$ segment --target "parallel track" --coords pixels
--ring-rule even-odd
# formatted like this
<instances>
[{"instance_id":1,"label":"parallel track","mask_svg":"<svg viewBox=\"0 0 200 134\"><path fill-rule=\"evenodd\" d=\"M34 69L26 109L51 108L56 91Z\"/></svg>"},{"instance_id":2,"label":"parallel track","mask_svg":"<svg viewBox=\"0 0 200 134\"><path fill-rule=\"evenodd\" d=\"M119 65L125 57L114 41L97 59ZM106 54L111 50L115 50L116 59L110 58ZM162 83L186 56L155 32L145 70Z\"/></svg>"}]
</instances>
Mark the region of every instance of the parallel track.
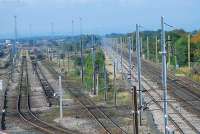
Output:
<instances>
[{"instance_id":1,"label":"parallel track","mask_svg":"<svg viewBox=\"0 0 200 134\"><path fill-rule=\"evenodd\" d=\"M112 134L126 134L128 133L124 130L106 114L106 113L96 106L96 104L83 93L80 90L80 88L69 87L69 85L64 83L63 82L63 87L65 87L76 100L82 105L95 120L100 126L104 129L105 133ZM47 65L48 70L55 76L53 77L57 77L58 73L52 67L48 66ZM92 109L89 107L93 107Z\"/></svg>"},{"instance_id":2,"label":"parallel track","mask_svg":"<svg viewBox=\"0 0 200 134\"><path fill-rule=\"evenodd\" d=\"M1 121L1 129L4 130L6 129L6 119L5 121L7 109L8 105L7 107L8 103L7 105L7 100L8 98L7 97L10 84L10 82L12 74L10 73L14 73L10 70L13 70L14 68L14 66L8 66L8 68L11 67L9 70L9 71L5 72L0 74L0 77L4 77L5 79L5 75L8 82L7 86L6 87L4 92L3 105L3 110L4 110L6 111L2 112Z\"/></svg>"},{"instance_id":3,"label":"parallel track","mask_svg":"<svg viewBox=\"0 0 200 134\"><path fill-rule=\"evenodd\" d=\"M196 133L198 134L200 133L197 128L180 113L172 104L168 103L170 109L168 110L176 112L170 116L169 114L169 119L172 123L177 129L180 133L185 134L180 126L180 124L175 122L174 118L179 118ZM160 82L161 77L161 73L159 68L148 64L146 61L142 61L143 66L142 71L143 69L143 74L151 77L151 81L152 79L155 83L155 80L158 84L162 84ZM175 89L175 90L179 89L180 90L186 94L190 91L186 84L185 86L184 83L185 82L176 82L176 83L172 80L174 80L174 76L171 74L169 74L168 77L169 81L168 82L168 88L171 90ZM155 96L151 95L151 94L147 89L145 93L145 94L150 97L155 104L163 111L162 107L162 103L157 101L158 98L162 99L162 96L149 84L148 83L146 80L142 79L143 82L144 80L146 84L151 88L150 91L153 91L155 95L156 93L157 98L155 100ZM190 103L182 97L176 95L176 98L186 103L191 107L194 108L198 116L198 107L194 107L196 106ZM192 97L198 101L199 101L199 97L197 97L197 95L190 93L189 93L191 97ZM136 64L136 60L134 56L132 56L132 59ZM124 62L123 66L124 66L126 70L128 70L127 65L126 66ZM125 58L128 59L128 55L127 55L124 53ZM184 90L187 89L188 91Z\"/></svg>"},{"instance_id":4,"label":"parallel track","mask_svg":"<svg viewBox=\"0 0 200 134\"><path fill-rule=\"evenodd\" d=\"M42 71L40 67L37 62L34 64L33 63L33 68L40 83L40 85L41 85L46 97L46 99L49 104L50 107L52 104L58 104L58 99L55 98L54 93L55 93L54 90L51 85L48 81L46 77Z\"/></svg>"},{"instance_id":5,"label":"parallel track","mask_svg":"<svg viewBox=\"0 0 200 134\"><path fill-rule=\"evenodd\" d=\"M158 106L161 111L163 111L162 105L160 101L159 103L157 100L159 97L161 100L162 96L161 98L160 94L158 98L156 98L147 90L145 90L145 94L150 97L153 102ZM183 134L185 133L183 131L178 124L173 120L171 116L169 116L169 120L171 121L174 126L175 127L176 127L179 132ZM151 89L149 90L151 90L157 94L158 94L156 90L155 89L151 87ZM126 65L124 64L123 63L124 68L128 71L128 69ZM145 80L143 79L142 79L143 81ZM148 86L150 86L149 83Z\"/></svg>"},{"instance_id":6,"label":"parallel track","mask_svg":"<svg viewBox=\"0 0 200 134\"><path fill-rule=\"evenodd\" d=\"M19 89L19 93L17 103L17 110L20 118L30 125L31 125L38 130L39 130L42 132L50 134L72 134L76 132L69 130L54 126L54 125L48 123L41 120L31 111L30 96L29 80L28 77L27 63L26 58L23 58L21 70L20 80Z\"/></svg>"},{"instance_id":7,"label":"parallel track","mask_svg":"<svg viewBox=\"0 0 200 134\"><path fill-rule=\"evenodd\" d=\"M177 113L172 115L173 116L171 117L170 115L169 118L170 118L173 120L173 118L172 117L174 116L177 116L183 120L187 125L188 126L194 131L198 134L199 132L197 128L193 125L191 125L193 124L189 122L191 121L189 121L175 108L174 107L171 103L168 102L169 108L170 108L175 112L173 113ZM149 90L151 90L156 93L159 98L163 98L162 97L150 84L147 85L152 88ZM173 83L174 84L171 84L169 82L168 87L170 89L171 89L177 86ZM176 121L173 121L172 121L174 125L178 126L181 125L174 122ZM181 98L179 98L179 102L180 100L186 102L184 103L188 102L186 101ZM143 82L144 80L147 84L146 80L143 79ZM180 130L182 129L179 127L180 128L176 127ZM147 92L149 95L151 94L147 91ZM183 130L182 132L184 133ZM178 99L178 96L177 97Z\"/></svg>"},{"instance_id":8,"label":"parallel track","mask_svg":"<svg viewBox=\"0 0 200 134\"><path fill-rule=\"evenodd\" d=\"M187 125L188 126L197 133L199 132L194 125L191 124L179 111L175 108L174 107L172 104L168 103L169 107L169 110L167 111L171 111L174 113L170 114L169 112L169 119L172 123L177 129L180 133L184 134L184 132L180 126L180 122L178 123L173 119L176 118L181 118ZM161 111L163 111L162 104L162 102L155 99L162 99L162 96L149 84L148 84L146 80L142 79L142 81L144 81L150 88L149 90L151 91L146 90L145 89L145 94L150 97L153 102L159 107ZM155 93L153 96L150 92L150 91L154 92ZM156 96L158 97L155 97L155 95L156 93ZM177 116L179 117L174 117Z\"/></svg>"},{"instance_id":9,"label":"parallel track","mask_svg":"<svg viewBox=\"0 0 200 134\"><path fill-rule=\"evenodd\" d=\"M186 86L188 85L184 85L183 82L174 80L172 75L168 75L168 84L167 84L169 92L170 93L174 96L175 96L176 99L181 102L184 102L184 105L187 106L187 109L194 113L199 117L200 117L200 113L199 115L200 109L200 97L192 92L190 92L190 89ZM161 78L161 73L158 69L154 69L154 68L150 66L150 67L147 65L143 65L145 66L147 66L143 68L144 75L148 75L151 79L152 80L157 82L160 86L161 88L161 82L159 81Z\"/></svg>"},{"instance_id":10,"label":"parallel track","mask_svg":"<svg viewBox=\"0 0 200 134\"><path fill-rule=\"evenodd\" d=\"M199 98L200 98L200 83L197 82L187 77L181 78L180 79L175 76L174 73L175 72L169 71L168 72L168 80L170 80L178 86L180 87L178 88L182 88L187 90L195 96ZM158 71L162 72L161 71L161 67L159 65L155 64L154 64L151 62L144 60L143 61L144 64L149 66L150 67L154 67L151 69ZM194 89L198 92L194 92L193 90L190 89L192 88ZM177 81L174 81L175 80Z\"/></svg>"},{"instance_id":11,"label":"parallel track","mask_svg":"<svg viewBox=\"0 0 200 134\"><path fill-rule=\"evenodd\" d=\"M189 108L188 109L193 112L199 116L200 116L200 89L200 84L189 79L190 78L185 78L184 81L178 80L180 79L174 79L176 78L170 71L168 74L168 82L169 92L170 94L175 96L175 98L179 99L180 102L184 102ZM149 78L153 81L158 83L159 86L162 87L161 84L161 69L159 65L154 65L154 64L144 60L142 60L142 71L145 77L147 76ZM124 50L123 55L125 59L128 59L128 55ZM132 59L133 63L136 63L136 57L132 55ZM191 88L195 89L199 94L198 94L192 90L191 89Z\"/></svg>"}]
</instances>

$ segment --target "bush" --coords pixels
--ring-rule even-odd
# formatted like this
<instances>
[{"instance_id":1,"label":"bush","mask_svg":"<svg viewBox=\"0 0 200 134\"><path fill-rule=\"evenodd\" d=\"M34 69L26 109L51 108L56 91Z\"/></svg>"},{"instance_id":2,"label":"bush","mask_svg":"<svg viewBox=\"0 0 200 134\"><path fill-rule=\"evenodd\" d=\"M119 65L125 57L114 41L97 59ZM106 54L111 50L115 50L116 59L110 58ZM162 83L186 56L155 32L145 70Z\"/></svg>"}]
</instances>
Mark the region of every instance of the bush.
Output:
<instances>
[{"instance_id":1,"label":"bush","mask_svg":"<svg viewBox=\"0 0 200 134\"><path fill-rule=\"evenodd\" d=\"M200 63L195 63L192 69L192 73L195 74L196 74L200 75Z\"/></svg>"},{"instance_id":2,"label":"bush","mask_svg":"<svg viewBox=\"0 0 200 134\"><path fill-rule=\"evenodd\" d=\"M81 66L81 57L75 57L74 62L75 65L80 66Z\"/></svg>"}]
</instances>

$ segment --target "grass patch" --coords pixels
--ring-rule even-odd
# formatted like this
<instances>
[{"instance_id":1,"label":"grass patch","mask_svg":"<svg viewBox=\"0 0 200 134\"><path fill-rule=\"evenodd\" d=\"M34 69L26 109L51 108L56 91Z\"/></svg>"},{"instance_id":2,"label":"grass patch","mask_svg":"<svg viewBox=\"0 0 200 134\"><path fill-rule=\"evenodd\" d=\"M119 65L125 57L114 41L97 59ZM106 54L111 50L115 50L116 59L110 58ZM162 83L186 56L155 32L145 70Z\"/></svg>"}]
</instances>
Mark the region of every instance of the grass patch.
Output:
<instances>
[{"instance_id":1,"label":"grass patch","mask_svg":"<svg viewBox=\"0 0 200 134\"><path fill-rule=\"evenodd\" d=\"M200 75L196 74L193 74L191 69L190 69L187 67L182 67L178 69L177 68L177 73L180 73L181 75L181 73L188 77L197 82L200 82Z\"/></svg>"},{"instance_id":2,"label":"grass patch","mask_svg":"<svg viewBox=\"0 0 200 134\"><path fill-rule=\"evenodd\" d=\"M117 94L118 104L121 105L126 105L130 103L131 97L130 99L130 94L131 93L127 92L123 91L125 92L120 92Z\"/></svg>"}]
</instances>

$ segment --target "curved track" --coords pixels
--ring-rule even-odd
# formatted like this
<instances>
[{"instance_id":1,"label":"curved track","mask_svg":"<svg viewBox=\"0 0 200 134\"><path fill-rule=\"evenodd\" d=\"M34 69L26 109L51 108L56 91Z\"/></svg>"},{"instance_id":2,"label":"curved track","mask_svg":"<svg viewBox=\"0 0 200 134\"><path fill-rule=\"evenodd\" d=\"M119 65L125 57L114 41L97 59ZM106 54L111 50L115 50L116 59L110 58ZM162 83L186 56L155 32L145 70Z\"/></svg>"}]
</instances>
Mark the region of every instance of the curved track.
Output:
<instances>
[{"instance_id":1,"label":"curved track","mask_svg":"<svg viewBox=\"0 0 200 134\"><path fill-rule=\"evenodd\" d=\"M41 120L31 111L30 96L29 80L28 79L27 63L26 58L23 58L22 62L20 78L19 91L18 90L19 96L18 94L17 109L18 113L20 118L24 120L27 123L31 125L42 132L50 134L72 134L76 132L69 130L68 130L58 127L57 127L53 125L48 123Z\"/></svg>"}]
</instances>

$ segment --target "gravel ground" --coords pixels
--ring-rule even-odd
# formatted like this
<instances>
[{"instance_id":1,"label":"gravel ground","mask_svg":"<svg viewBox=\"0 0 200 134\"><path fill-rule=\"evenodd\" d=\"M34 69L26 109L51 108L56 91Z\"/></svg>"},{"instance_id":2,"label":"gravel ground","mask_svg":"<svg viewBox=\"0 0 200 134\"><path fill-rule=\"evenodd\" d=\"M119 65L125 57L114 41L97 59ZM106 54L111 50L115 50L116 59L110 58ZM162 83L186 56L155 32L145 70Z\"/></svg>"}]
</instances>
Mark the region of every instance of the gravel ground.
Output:
<instances>
[{"instance_id":1,"label":"gravel ground","mask_svg":"<svg viewBox=\"0 0 200 134\"><path fill-rule=\"evenodd\" d=\"M6 120L6 133L15 134L19 134L23 133L28 134L33 134L35 133L40 134L38 131L34 130L34 133L33 132L33 127L32 127L26 123L25 123L20 119L16 113L17 113L16 109L17 103L17 88L19 77L19 70L16 70L19 68L15 68L13 76L13 81L8 88L8 106Z\"/></svg>"},{"instance_id":2,"label":"gravel ground","mask_svg":"<svg viewBox=\"0 0 200 134\"><path fill-rule=\"evenodd\" d=\"M91 120L80 118L66 117L61 121L60 122L60 118L56 118L54 121L61 124L61 126L62 126L69 129L75 130L79 130L81 133L86 134L100 134L100 132L92 125L96 122Z\"/></svg>"},{"instance_id":3,"label":"gravel ground","mask_svg":"<svg viewBox=\"0 0 200 134\"><path fill-rule=\"evenodd\" d=\"M164 122L159 121L159 122L158 124L157 119L157 118L155 119L155 112L156 112L158 113L156 115L159 119L162 119L162 112L158 111L158 112L157 111L153 111L151 112L144 112L142 117L143 119L143 125L141 126L139 126L140 133L142 133L146 134L147 133L158 134L161 132L158 130L159 123L162 124ZM113 50L107 51L107 49L105 49L105 52L104 50L106 56L105 56L108 63L111 61L112 61L113 56L111 56L111 54L116 55L113 53L116 53L111 51ZM120 66L119 68L116 72L116 74L117 72L119 77L122 72L122 69L120 69ZM134 72L131 73L133 74L131 75L136 76L136 73ZM127 71L123 69L123 73L127 73ZM113 68L111 64L109 64L110 67L108 68ZM108 69L108 72L109 70L111 74L112 72L112 70ZM128 83L124 81L126 84L124 85L128 85ZM132 83L134 86L134 84L137 85L137 83ZM124 62L128 63L126 62L123 58L123 62ZM143 84L144 87L145 85L145 83L141 83ZM126 86L125 89L127 89L127 88ZM128 88L129 90L130 88L130 87ZM155 121L156 119L156 123ZM155 110L155 107L154 108Z\"/></svg>"},{"instance_id":4,"label":"gravel ground","mask_svg":"<svg viewBox=\"0 0 200 134\"><path fill-rule=\"evenodd\" d=\"M105 110L106 114L110 115L115 122L116 122L129 133L131 134L133 132L132 127L133 129L132 122L132 117L130 114L130 108L128 109L116 109L114 106L113 108ZM144 125L140 127L140 133L144 134L149 133L155 134L159 134L159 132L156 128L152 118L149 118L153 116L149 116L152 114L145 114L144 118L143 120L145 121ZM128 92L127 89L131 88L126 86L129 85L122 80L119 80L122 78L120 73L118 71L117 76L118 83L117 85L120 90L125 89L127 90L125 91L120 91L126 98L128 97L126 92ZM63 119L66 124L65 127L72 127L73 130L76 126L75 126L77 121L70 117L68 117ZM106 56L106 63L108 67L107 69L111 77L109 78L112 79L112 69L113 67L111 63L112 63L108 56L107 58ZM102 98L97 99L93 98L94 102L95 100L99 107L100 106L104 105L105 106L113 106L112 102L110 105L103 102L102 103ZM87 121L81 119L79 123L77 124L82 126L82 123ZM59 119L60 118L56 118L57 123ZM70 124L67 124L66 122L70 122ZM119 100L120 104L122 103ZM89 128L90 130L90 127Z\"/></svg>"},{"instance_id":5,"label":"gravel ground","mask_svg":"<svg viewBox=\"0 0 200 134\"><path fill-rule=\"evenodd\" d=\"M28 134L40 134L40 132L36 130L31 126L26 123L18 117L16 109L17 103L17 87L19 80L19 73L20 75L18 68L15 68L15 70L13 76L14 81L10 84L8 94L8 113L6 117L6 132L13 134L19 134L23 133ZM31 97L33 109L33 111L42 111L48 109L46 101L41 87L40 86L38 81L34 75L33 76L32 67L30 61L28 63L29 76L31 87L31 92L33 96Z\"/></svg>"},{"instance_id":6,"label":"gravel ground","mask_svg":"<svg viewBox=\"0 0 200 134\"><path fill-rule=\"evenodd\" d=\"M35 111L41 111L49 108L46 99L44 92L41 86L37 77L33 71L32 64L31 65L31 61L28 57L28 66L29 78L31 90L31 100L32 110Z\"/></svg>"}]
</instances>

